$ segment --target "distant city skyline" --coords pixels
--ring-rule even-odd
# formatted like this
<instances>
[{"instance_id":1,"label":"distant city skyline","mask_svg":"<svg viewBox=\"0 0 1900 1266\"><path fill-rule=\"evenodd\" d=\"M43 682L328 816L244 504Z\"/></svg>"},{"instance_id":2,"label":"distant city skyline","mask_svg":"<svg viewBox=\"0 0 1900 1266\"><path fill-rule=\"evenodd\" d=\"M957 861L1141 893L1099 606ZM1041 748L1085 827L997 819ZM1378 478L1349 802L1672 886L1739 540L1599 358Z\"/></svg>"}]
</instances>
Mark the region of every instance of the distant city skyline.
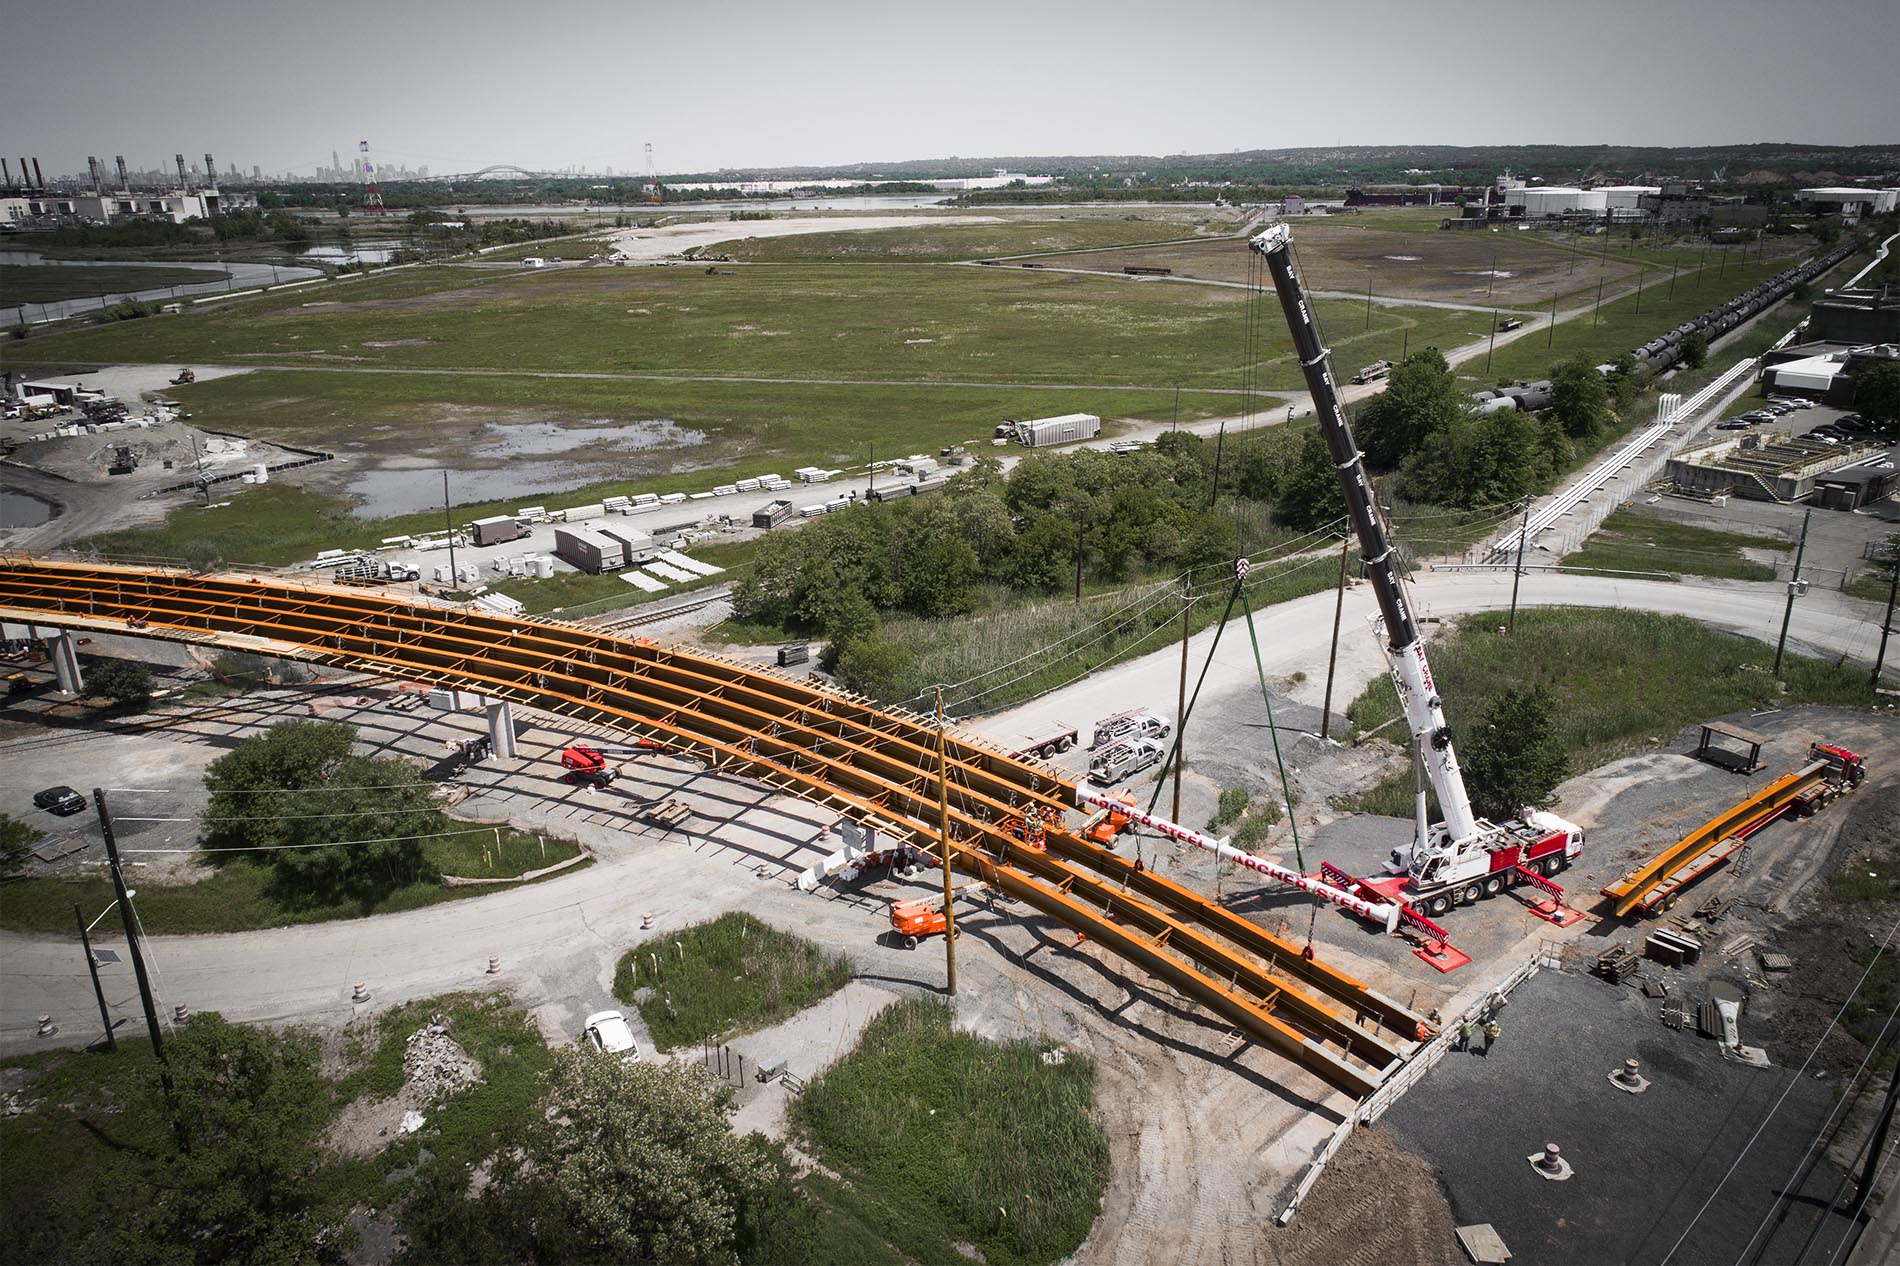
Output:
<instances>
[{"instance_id":1,"label":"distant city skyline","mask_svg":"<svg viewBox=\"0 0 1900 1266\"><path fill-rule=\"evenodd\" d=\"M380 169L459 173L499 164L639 176L651 141L660 172L1040 155L1209 153L1322 146L1571 144L1692 146L1782 141L1828 145L1900 143L1900 95L1891 87L1900 9L1889 0L1605 0L1586 9L1533 3L1509 9L1463 0L1428 6L1378 0L1314 11L1239 0L1189 0L1168 8L1122 0L978 1L937 9L855 0L810 0L803 6L720 0L668 9L549 0L529 12L484 1L413 0L398 6L339 0L315 12L214 0L157 9L123 0L66 0L13 13L0 59L7 123L0 153L39 158L46 173L84 173L87 154L162 171L170 154L214 152L221 168L305 175L352 164L362 138Z\"/></svg>"}]
</instances>

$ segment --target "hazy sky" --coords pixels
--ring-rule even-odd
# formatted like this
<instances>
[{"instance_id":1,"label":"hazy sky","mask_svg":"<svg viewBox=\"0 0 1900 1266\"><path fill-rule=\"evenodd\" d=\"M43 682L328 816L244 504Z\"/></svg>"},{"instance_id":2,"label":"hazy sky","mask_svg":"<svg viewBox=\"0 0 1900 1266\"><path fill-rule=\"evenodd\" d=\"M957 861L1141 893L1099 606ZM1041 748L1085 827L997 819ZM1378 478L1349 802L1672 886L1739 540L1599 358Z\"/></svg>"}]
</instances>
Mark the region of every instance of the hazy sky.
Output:
<instances>
[{"instance_id":1,"label":"hazy sky","mask_svg":"<svg viewBox=\"0 0 1900 1266\"><path fill-rule=\"evenodd\" d=\"M39 156L47 172L82 170L87 153L143 167L213 151L220 165L308 171L367 137L379 161L454 173L497 163L639 170L642 142L652 141L660 171L1017 154L1198 152L1335 144L1642 143L1692 145L1780 139L1835 144L1900 142L1900 3L1895 0L1517 0L1363 0L1290 6L1251 0L863 0L495 3L491 0L343 0L291 5L277 0L26 0L10 7L0 59L0 154Z\"/></svg>"}]
</instances>

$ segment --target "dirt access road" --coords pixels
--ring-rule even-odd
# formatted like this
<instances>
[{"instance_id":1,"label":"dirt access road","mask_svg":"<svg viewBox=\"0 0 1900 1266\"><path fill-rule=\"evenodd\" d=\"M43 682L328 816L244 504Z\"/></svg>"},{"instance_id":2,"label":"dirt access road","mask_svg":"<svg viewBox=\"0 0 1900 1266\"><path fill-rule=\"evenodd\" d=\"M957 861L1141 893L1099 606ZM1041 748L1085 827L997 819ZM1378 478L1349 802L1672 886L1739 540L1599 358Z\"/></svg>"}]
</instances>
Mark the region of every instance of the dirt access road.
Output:
<instances>
[{"instance_id":1,"label":"dirt access road","mask_svg":"<svg viewBox=\"0 0 1900 1266\"><path fill-rule=\"evenodd\" d=\"M683 252L741 238L764 238L826 232L858 231L913 227L925 222L933 227L943 225L984 225L1002 223L1002 217L978 215L942 215L923 212L904 215L868 215L806 216L734 223L723 220L621 230L610 235L616 254L626 260L654 261L678 256Z\"/></svg>"}]
</instances>

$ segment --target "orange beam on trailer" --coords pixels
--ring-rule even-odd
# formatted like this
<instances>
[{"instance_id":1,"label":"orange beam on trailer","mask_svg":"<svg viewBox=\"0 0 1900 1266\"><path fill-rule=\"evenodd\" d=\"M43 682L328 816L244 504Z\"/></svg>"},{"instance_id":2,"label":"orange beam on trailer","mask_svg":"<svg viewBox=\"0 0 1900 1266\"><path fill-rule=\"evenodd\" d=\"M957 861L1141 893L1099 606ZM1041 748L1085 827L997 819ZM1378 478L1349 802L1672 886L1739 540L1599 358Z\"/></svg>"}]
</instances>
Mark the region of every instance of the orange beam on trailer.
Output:
<instances>
[{"instance_id":1,"label":"orange beam on trailer","mask_svg":"<svg viewBox=\"0 0 1900 1266\"><path fill-rule=\"evenodd\" d=\"M1760 790L1684 836L1650 860L1599 891L1613 900L1613 913L1621 918L1646 905L1653 894L1669 877L1764 816L1782 811L1823 777L1829 768L1826 761L1815 761L1768 784Z\"/></svg>"}]
</instances>

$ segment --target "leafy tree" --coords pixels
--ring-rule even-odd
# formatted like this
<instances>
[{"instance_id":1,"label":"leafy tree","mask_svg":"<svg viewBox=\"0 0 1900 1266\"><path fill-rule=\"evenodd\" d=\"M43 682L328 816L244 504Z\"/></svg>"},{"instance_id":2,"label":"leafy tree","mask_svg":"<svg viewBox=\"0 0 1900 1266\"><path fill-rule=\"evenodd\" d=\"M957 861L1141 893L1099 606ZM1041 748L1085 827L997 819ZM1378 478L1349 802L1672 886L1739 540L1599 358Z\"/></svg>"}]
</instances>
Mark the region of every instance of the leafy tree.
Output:
<instances>
[{"instance_id":1,"label":"leafy tree","mask_svg":"<svg viewBox=\"0 0 1900 1266\"><path fill-rule=\"evenodd\" d=\"M1424 445L1428 439L1470 412L1471 401L1459 386L1445 359L1435 348L1408 356L1390 375L1386 389L1356 412L1355 435L1368 461L1378 467L1393 468Z\"/></svg>"},{"instance_id":2,"label":"leafy tree","mask_svg":"<svg viewBox=\"0 0 1900 1266\"><path fill-rule=\"evenodd\" d=\"M1459 740L1460 757L1475 809L1482 815L1499 820L1513 815L1525 808L1549 804L1551 794L1567 775L1569 762L1558 728L1553 697L1545 686L1507 687L1485 706L1475 723Z\"/></svg>"},{"instance_id":3,"label":"leafy tree","mask_svg":"<svg viewBox=\"0 0 1900 1266\"><path fill-rule=\"evenodd\" d=\"M1884 436L1900 432L1900 362L1884 361L1867 366L1854 376L1854 405L1868 426Z\"/></svg>"},{"instance_id":4,"label":"leafy tree","mask_svg":"<svg viewBox=\"0 0 1900 1266\"><path fill-rule=\"evenodd\" d=\"M759 1135L735 1136L728 1125L737 1095L689 1062L627 1064L570 1048L556 1053L551 1088L520 1145L497 1156L491 1186L481 1199L464 1205L440 1198L426 1202L434 1213L417 1224L409 1255L420 1261L459 1261L679 1263L683 1266L724 1266L738 1262L748 1207L783 1187L782 1176L767 1143Z\"/></svg>"},{"instance_id":5,"label":"leafy tree","mask_svg":"<svg viewBox=\"0 0 1900 1266\"><path fill-rule=\"evenodd\" d=\"M1642 383L1641 364L1627 351L1615 357L1607 382L1614 407L1619 411L1632 403L1641 389Z\"/></svg>"},{"instance_id":6,"label":"leafy tree","mask_svg":"<svg viewBox=\"0 0 1900 1266\"><path fill-rule=\"evenodd\" d=\"M1706 360L1708 349L1708 340L1702 330L1698 329L1685 336L1681 344L1681 365L1687 369L1695 369L1701 367Z\"/></svg>"},{"instance_id":7,"label":"leafy tree","mask_svg":"<svg viewBox=\"0 0 1900 1266\"><path fill-rule=\"evenodd\" d=\"M45 834L37 827L4 814L0 814L0 876L15 874L24 867L30 855L30 850Z\"/></svg>"},{"instance_id":8,"label":"leafy tree","mask_svg":"<svg viewBox=\"0 0 1900 1266\"><path fill-rule=\"evenodd\" d=\"M1577 356L1555 365L1551 372L1552 395L1548 411L1558 422L1566 436L1587 441L1597 436L1611 415L1610 392L1608 385L1587 356Z\"/></svg>"},{"instance_id":9,"label":"leafy tree","mask_svg":"<svg viewBox=\"0 0 1900 1266\"><path fill-rule=\"evenodd\" d=\"M911 653L879 634L844 643L836 659L836 672L840 681L851 689L876 697L888 699L900 697L907 692L909 674L915 661Z\"/></svg>"},{"instance_id":10,"label":"leafy tree","mask_svg":"<svg viewBox=\"0 0 1900 1266\"><path fill-rule=\"evenodd\" d=\"M352 755L356 727L340 723L296 720L279 723L210 764L204 779L211 796L204 818L203 846L209 849L261 849L287 891L319 901L365 896L433 875L423 855L421 838L448 830L447 819L437 810L433 791L414 768L402 762Z\"/></svg>"},{"instance_id":11,"label":"leafy tree","mask_svg":"<svg viewBox=\"0 0 1900 1266\"><path fill-rule=\"evenodd\" d=\"M1338 473L1333 466L1324 442L1314 429L1304 433L1296 459L1282 477L1281 494L1274 511L1276 519L1289 526L1308 531L1316 529L1340 517L1343 505Z\"/></svg>"},{"instance_id":12,"label":"leafy tree","mask_svg":"<svg viewBox=\"0 0 1900 1266\"><path fill-rule=\"evenodd\" d=\"M147 665L133 661L113 659L92 659L87 662L83 673L88 692L104 698L117 707L132 708L148 703L155 681Z\"/></svg>"}]
</instances>

